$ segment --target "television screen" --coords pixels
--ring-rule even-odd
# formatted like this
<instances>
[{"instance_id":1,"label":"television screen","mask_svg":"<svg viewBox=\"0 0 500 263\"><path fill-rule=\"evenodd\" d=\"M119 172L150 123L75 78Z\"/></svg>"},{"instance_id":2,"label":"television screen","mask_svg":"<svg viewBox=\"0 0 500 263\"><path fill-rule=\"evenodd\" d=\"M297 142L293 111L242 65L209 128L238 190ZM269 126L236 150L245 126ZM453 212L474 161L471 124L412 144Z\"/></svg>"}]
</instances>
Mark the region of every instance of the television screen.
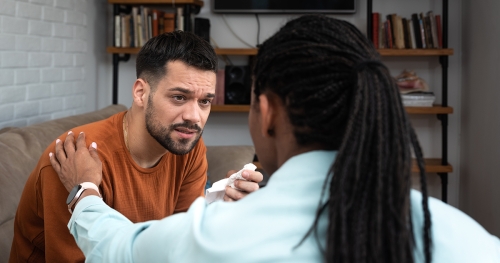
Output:
<instances>
[{"instance_id":1,"label":"television screen","mask_svg":"<svg viewBox=\"0 0 500 263\"><path fill-rule=\"evenodd\" d=\"M280 13L284 14L289 13L355 13L355 0L212 0L212 11L215 13L272 13L276 14Z\"/></svg>"}]
</instances>

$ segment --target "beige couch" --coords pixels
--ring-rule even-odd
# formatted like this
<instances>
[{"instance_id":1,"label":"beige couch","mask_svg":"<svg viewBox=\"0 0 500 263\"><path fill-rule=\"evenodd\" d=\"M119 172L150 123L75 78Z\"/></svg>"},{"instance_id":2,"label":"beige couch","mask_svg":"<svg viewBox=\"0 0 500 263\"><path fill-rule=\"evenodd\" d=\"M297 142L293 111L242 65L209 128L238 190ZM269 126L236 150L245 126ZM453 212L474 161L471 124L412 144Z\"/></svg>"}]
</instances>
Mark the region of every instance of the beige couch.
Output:
<instances>
[{"instance_id":1,"label":"beige couch","mask_svg":"<svg viewBox=\"0 0 500 263\"><path fill-rule=\"evenodd\" d=\"M13 234L13 221L17 207L25 182L44 150L56 137L74 127L106 118L127 108L121 105L113 105L100 110L84 114L63 118L21 128L5 128L0 131L0 245L0 263L8 261ZM209 180L213 182L224 177L229 169L239 169L245 164L253 160L254 150L253 146L208 146L207 151L207 157L209 165Z\"/></svg>"}]
</instances>

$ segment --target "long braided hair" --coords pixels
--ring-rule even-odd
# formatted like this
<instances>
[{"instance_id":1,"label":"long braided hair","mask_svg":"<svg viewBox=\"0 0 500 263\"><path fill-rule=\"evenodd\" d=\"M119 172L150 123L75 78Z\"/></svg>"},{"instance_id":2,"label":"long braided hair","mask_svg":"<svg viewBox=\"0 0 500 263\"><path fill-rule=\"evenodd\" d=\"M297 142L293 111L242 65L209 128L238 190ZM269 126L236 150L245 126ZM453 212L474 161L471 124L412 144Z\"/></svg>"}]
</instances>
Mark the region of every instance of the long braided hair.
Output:
<instances>
[{"instance_id":1,"label":"long braided hair","mask_svg":"<svg viewBox=\"0 0 500 263\"><path fill-rule=\"evenodd\" d=\"M281 98L287 110L288 116L294 128L294 135L299 145L319 145L328 150L338 150L336 159L330 168L323 194L329 194L326 203L320 203L314 224L304 238L316 231L319 217L322 213L328 213L329 220L326 247L323 251L325 262L377 262L390 263L413 262L414 242L410 205L411 148L414 149L420 173L424 218L423 235L425 261L431 263L431 224L422 154L414 131L410 124L397 88L387 69L380 61L379 55L369 40L355 27L347 22L320 15L306 15L290 21L260 47L254 69L254 92L256 97L265 92L273 92Z\"/></svg>"}]
</instances>

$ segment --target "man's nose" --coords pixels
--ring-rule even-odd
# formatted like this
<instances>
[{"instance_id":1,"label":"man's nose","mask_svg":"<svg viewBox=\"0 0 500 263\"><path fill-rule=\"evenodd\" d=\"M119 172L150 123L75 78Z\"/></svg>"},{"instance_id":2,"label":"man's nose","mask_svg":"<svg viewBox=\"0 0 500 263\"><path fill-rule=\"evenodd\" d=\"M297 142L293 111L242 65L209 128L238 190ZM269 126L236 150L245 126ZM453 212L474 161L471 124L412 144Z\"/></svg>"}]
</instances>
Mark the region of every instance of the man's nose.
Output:
<instances>
[{"instance_id":1,"label":"man's nose","mask_svg":"<svg viewBox=\"0 0 500 263\"><path fill-rule=\"evenodd\" d=\"M199 124L201 121L201 109L198 104L199 103L193 102L189 102L191 103L187 103L182 115L183 120L194 124Z\"/></svg>"}]
</instances>

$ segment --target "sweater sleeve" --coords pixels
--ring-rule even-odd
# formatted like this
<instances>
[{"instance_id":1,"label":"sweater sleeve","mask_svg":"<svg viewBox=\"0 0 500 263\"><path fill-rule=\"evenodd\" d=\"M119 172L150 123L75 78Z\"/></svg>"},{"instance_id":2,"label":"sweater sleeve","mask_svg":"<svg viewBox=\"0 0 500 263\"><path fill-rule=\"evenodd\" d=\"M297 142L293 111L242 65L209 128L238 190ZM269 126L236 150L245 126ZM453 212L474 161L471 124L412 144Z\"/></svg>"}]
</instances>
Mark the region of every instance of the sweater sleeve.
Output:
<instances>
[{"instance_id":1,"label":"sweater sleeve","mask_svg":"<svg viewBox=\"0 0 500 263\"><path fill-rule=\"evenodd\" d=\"M44 230L45 258L45 262L84 262L85 259L83 254L76 244L75 240L71 235L66 226L71 216L69 212L65 200L69 194L60 181L56 172L51 166L45 166L40 171L40 175L36 187L39 196L41 200L41 207L39 204L39 209L44 210L39 212L43 213Z\"/></svg>"}]
</instances>

